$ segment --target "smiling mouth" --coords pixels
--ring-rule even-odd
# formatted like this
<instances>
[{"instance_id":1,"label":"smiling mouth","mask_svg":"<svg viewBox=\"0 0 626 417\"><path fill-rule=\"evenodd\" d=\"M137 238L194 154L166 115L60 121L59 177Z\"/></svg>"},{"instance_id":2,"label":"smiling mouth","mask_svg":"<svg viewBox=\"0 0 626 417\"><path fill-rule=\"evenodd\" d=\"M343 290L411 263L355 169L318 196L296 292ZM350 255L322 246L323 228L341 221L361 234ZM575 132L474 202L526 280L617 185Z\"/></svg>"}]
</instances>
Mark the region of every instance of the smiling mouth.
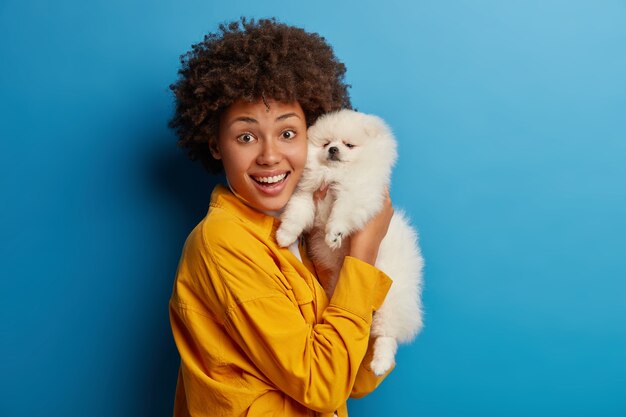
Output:
<instances>
[{"instance_id":1,"label":"smiling mouth","mask_svg":"<svg viewBox=\"0 0 626 417\"><path fill-rule=\"evenodd\" d=\"M286 173L268 177L260 177L252 176L252 179L259 184L262 185L268 186L278 184L284 182L287 177L288 177L289 173L290 172L286 172Z\"/></svg>"}]
</instances>

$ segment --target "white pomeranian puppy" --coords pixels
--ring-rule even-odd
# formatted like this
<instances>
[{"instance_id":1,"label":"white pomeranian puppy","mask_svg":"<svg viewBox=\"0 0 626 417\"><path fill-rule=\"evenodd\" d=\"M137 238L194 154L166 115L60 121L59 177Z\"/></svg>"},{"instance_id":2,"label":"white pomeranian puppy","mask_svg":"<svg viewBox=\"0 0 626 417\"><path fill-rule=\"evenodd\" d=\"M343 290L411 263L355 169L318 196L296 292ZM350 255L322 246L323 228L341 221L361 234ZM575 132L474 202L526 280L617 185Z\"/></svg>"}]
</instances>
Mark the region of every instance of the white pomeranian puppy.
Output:
<instances>
[{"instance_id":1,"label":"white pomeranian puppy","mask_svg":"<svg viewBox=\"0 0 626 417\"><path fill-rule=\"evenodd\" d=\"M342 110L324 115L308 130L309 147L306 167L297 188L281 216L282 221L276 235L277 241L283 247L289 246L305 231L309 231L309 246L312 258L319 265L329 270L330 282L321 282L330 298L333 292L343 260L348 252L347 245L342 245L345 238L362 227L381 210L390 181L391 171L397 157L396 142L388 126L378 117L349 110ZM394 363L398 343L409 343L422 328L421 294L423 261L417 242L417 234L401 211L395 211L387 233L380 246L376 266L392 279L393 283L382 306L374 314L371 333L376 339L371 369L378 375L384 374ZM313 194L323 186L329 186L325 197L316 203Z\"/></svg>"}]
</instances>

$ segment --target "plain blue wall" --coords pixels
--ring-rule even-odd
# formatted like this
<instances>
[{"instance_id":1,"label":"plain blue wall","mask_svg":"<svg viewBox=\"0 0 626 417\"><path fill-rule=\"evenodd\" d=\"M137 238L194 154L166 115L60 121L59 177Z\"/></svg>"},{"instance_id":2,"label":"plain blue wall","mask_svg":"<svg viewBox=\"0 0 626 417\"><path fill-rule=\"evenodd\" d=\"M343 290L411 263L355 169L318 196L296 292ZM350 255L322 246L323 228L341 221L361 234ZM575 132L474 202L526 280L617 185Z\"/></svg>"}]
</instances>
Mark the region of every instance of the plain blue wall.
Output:
<instances>
[{"instance_id":1,"label":"plain blue wall","mask_svg":"<svg viewBox=\"0 0 626 417\"><path fill-rule=\"evenodd\" d=\"M180 55L221 22L242 16L272 17L324 34L347 65L353 100L358 109L383 116L397 133L401 154L393 182L392 200L407 211L420 231L425 259L426 328L414 344L400 349L397 368L374 395L350 404L353 416L407 415L426 416L626 416L626 23L625 1L459 1L309 2L93 1L61 0L56 2L4 0L0 4L0 138L2 321L0 409L1 416L171 416L178 359L169 328L167 303L180 250L188 232L205 212L213 179L175 148L175 136L165 127L173 109L168 85L176 79Z\"/></svg>"}]
</instances>

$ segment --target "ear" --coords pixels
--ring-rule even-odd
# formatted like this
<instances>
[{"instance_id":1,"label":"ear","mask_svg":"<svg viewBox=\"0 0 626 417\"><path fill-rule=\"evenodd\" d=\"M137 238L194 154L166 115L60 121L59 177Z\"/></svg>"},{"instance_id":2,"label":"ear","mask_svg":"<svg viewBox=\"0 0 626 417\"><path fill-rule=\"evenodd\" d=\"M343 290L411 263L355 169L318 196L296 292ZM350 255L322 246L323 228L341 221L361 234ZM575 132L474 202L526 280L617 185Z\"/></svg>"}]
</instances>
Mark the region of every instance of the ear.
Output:
<instances>
[{"instance_id":1,"label":"ear","mask_svg":"<svg viewBox=\"0 0 626 417\"><path fill-rule=\"evenodd\" d=\"M385 129L384 125L380 119L374 116L369 115L363 126L365 134L369 137L375 137L379 135L384 133Z\"/></svg>"},{"instance_id":2,"label":"ear","mask_svg":"<svg viewBox=\"0 0 626 417\"><path fill-rule=\"evenodd\" d=\"M219 160L223 157L222 156L218 145L217 140L213 139L209 141L208 145L211 154L214 159Z\"/></svg>"}]
</instances>

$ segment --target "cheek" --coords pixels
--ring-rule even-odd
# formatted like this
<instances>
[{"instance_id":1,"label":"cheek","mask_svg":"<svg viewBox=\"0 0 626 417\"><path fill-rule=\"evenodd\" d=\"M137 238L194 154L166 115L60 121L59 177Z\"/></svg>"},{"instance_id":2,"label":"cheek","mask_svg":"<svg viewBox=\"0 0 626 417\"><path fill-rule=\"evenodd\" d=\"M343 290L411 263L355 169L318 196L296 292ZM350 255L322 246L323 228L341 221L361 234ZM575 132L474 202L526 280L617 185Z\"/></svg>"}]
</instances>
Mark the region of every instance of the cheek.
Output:
<instances>
[{"instance_id":1,"label":"cheek","mask_svg":"<svg viewBox=\"0 0 626 417\"><path fill-rule=\"evenodd\" d=\"M227 174L230 173L234 174L241 171L245 171L249 168L251 156L243 149L235 149L231 147L225 146L221 148L222 163Z\"/></svg>"},{"instance_id":2,"label":"cheek","mask_svg":"<svg viewBox=\"0 0 626 417\"><path fill-rule=\"evenodd\" d=\"M307 153L308 147L306 142L303 142L302 145L294 148L291 153L291 164L294 169L303 169L306 163L307 157Z\"/></svg>"}]
</instances>

